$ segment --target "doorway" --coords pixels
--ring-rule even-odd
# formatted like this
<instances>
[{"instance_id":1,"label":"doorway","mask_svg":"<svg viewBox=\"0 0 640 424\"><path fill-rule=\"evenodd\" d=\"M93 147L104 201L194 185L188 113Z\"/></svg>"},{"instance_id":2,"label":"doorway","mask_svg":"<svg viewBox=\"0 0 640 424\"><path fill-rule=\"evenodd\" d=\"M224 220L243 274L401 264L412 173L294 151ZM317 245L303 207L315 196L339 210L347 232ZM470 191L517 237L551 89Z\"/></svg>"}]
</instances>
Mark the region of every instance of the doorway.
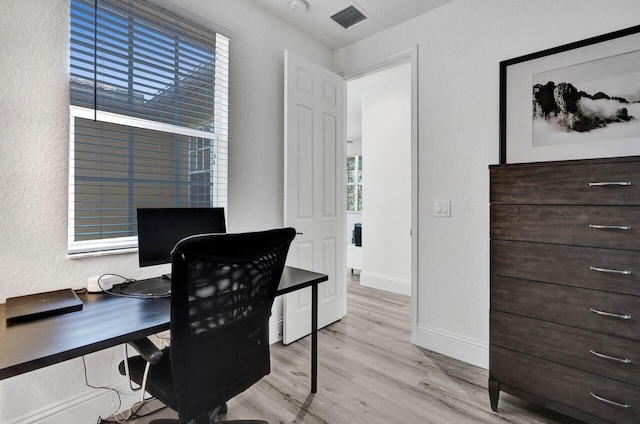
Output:
<instances>
[{"instance_id":1,"label":"doorway","mask_svg":"<svg viewBox=\"0 0 640 424\"><path fill-rule=\"evenodd\" d=\"M410 120L409 156L392 170L390 160L380 175L389 175L400 169L409 173L409 183L403 182L394 185L410 192L410 204L401 209L402 214L408 212L410 216L410 226L399 226L394 233L410 237L410 249L404 256L410 258L409 267L410 278L388 278L385 270L368 273L373 279L384 280L402 288L402 293L411 292L411 330L413 343L417 331L418 231L417 192L418 169L417 92L417 47L387 58L357 73L343 77L319 66L290 51L285 52L285 225L304 228L295 246L290 249L288 264L329 274L329 281L319 286L319 328L341 318L347 313L345 270L345 245L351 237L345 221L346 188L339 182L344 181L346 151L343 122L346 117L344 99L347 83L405 64L410 64L409 106L402 115L396 109L378 114L380 121L399 114ZM283 305L283 340L286 345L309 333L310 323L308 310L311 306L309 294L304 292L295 296L287 295ZM333 230L336 234L317 240L313 239L315 227ZM328 105L343 112L329 113L315 110L318 105ZM386 136L386 144L391 144L400 137L392 132ZM367 229L363 228L363 244L373 239L374 229L367 237ZM393 219L378 219L385 215L381 213L373 217L383 222L383 227L388 227ZM367 206L366 181L362 189L363 211ZM361 157L363 179L367 173L367 157ZM394 242L383 237L380 243L394 250ZM316 223L306 218L330 216L332 220L322 219ZM367 271L367 255L363 255L363 271ZM325 188L336 189L336 196L330 195ZM321 161L313 167L309 161L315 159ZM381 205L393 204L393 200L386 199ZM311 101L310 96L322 96L322 99ZM394 262L389 258L385 257L379 262ZM310 101L309 105L299 103L306 99ZM364 215L364 225L369 225ZM312 168L323 172L311 172ZM377 151L371 151L372 158ZM321 190L311 190L316 186Z\"/></svg>"},{"instance_id":2,"label":"doorway","mask_svg":"<svg viewBox=\"0 0 640 424\"><path fill-rule=\"evenodd\" d=\"M347 208L345 221L347 228L347 269L359 276L360 285L411 296L412 290L413 268L412 264L414 247L412 237L414 201L413 196L414 148L412 139L414 132L412 61L407 59L383 66L347 80L347 116L346 123L347 145Z\"/></svg>"}]
</instances>

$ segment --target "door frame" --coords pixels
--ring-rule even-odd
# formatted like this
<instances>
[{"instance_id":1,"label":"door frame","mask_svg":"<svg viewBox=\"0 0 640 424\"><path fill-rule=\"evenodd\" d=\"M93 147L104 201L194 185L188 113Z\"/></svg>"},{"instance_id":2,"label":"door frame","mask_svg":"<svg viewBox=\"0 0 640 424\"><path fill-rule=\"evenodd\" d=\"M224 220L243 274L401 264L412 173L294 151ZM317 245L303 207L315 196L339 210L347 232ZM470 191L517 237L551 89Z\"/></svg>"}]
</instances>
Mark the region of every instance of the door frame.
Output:
<instances>
[{"instance_id":1,"label":"door frame","mask_svg":"<svg viewBox=\"0 0 640 424\"><path fill-rule=\"evenodd\" d=\"M395 66L404 63L410 63L411 67L411 153L412 157L411 164L411 342L416 345L416 340L418 317L418 293L419 269L418 265L419 247L419 216L418 212L419 192L418 188L419 180L419 154L418 137L419 133L418 118L418 45L409 49L373 62L354 72L344 76L345 84L349 81L361 78ZM342 163L347 163L345 157ZM345 109L345 123L346 121L346 107Z\"/></svg>"}]
</instances>

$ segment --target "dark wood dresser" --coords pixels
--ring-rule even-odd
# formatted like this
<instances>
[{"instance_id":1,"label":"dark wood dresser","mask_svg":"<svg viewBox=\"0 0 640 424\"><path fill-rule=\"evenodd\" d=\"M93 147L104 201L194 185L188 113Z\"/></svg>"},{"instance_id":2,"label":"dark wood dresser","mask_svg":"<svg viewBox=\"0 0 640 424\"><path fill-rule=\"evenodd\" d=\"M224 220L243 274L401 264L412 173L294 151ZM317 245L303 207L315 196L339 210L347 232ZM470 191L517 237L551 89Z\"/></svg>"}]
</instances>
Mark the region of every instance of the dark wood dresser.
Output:
<instances>
[{"instance_id":1,"label":"dark wood dresser","mask_svg":"<svg viewBox=\"0 0 640 424\"><path fill-rule=\"evenodd\" d=\"M508 392L591 424L640 424L640 157L490 166L491 229L490 348L489 392L492 410L497 411L500 391Z\"/></svg>"}]
</instances>

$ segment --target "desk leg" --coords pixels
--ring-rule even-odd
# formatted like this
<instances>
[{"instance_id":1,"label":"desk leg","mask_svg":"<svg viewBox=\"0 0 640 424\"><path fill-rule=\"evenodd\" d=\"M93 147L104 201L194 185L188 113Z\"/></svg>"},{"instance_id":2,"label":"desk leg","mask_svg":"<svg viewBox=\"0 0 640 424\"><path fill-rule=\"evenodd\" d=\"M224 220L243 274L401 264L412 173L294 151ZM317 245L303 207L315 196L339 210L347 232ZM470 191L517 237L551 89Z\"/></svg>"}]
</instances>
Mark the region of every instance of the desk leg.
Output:
<instances>
[{"instance_id":1,"label":"desk leg","mask_svg":"<svg viewBox=\"0 0 640 424\"><path fill-rule=\"evenodd\" d=\"M311 393L317 393L317 347L318 313L318 284L312 284L312 317L311 340Z\"/></svg>"}]
</instances>

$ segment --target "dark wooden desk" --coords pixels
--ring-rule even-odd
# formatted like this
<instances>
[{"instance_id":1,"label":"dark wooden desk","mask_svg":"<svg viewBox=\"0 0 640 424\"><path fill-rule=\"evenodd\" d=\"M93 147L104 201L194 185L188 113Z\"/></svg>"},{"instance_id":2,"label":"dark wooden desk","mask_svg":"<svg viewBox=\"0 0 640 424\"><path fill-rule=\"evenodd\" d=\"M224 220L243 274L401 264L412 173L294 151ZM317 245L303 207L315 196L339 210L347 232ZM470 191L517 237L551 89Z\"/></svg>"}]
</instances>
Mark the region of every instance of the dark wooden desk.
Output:
<instances>
[{"instance_id":1,"label":"dark wooden desk","mask_svg":"<svg viewBox=\"0 0 640 424\"><path fill-rule=\"evenodd\" d=\"M0 380L28 372L54 364L141 338L169 329L170 309L169 299L153 299L145 300L113 296L102 293L87 293L79 296L83 302L83 310L23 323L14 324L7 326L5 316L5 304L0 304ZM312 286L312 296L311 392L315 393L317 389L317 284L329 280L327 275L286 266L277 291L277 296Z\"/></svg>"}]
</instances>

